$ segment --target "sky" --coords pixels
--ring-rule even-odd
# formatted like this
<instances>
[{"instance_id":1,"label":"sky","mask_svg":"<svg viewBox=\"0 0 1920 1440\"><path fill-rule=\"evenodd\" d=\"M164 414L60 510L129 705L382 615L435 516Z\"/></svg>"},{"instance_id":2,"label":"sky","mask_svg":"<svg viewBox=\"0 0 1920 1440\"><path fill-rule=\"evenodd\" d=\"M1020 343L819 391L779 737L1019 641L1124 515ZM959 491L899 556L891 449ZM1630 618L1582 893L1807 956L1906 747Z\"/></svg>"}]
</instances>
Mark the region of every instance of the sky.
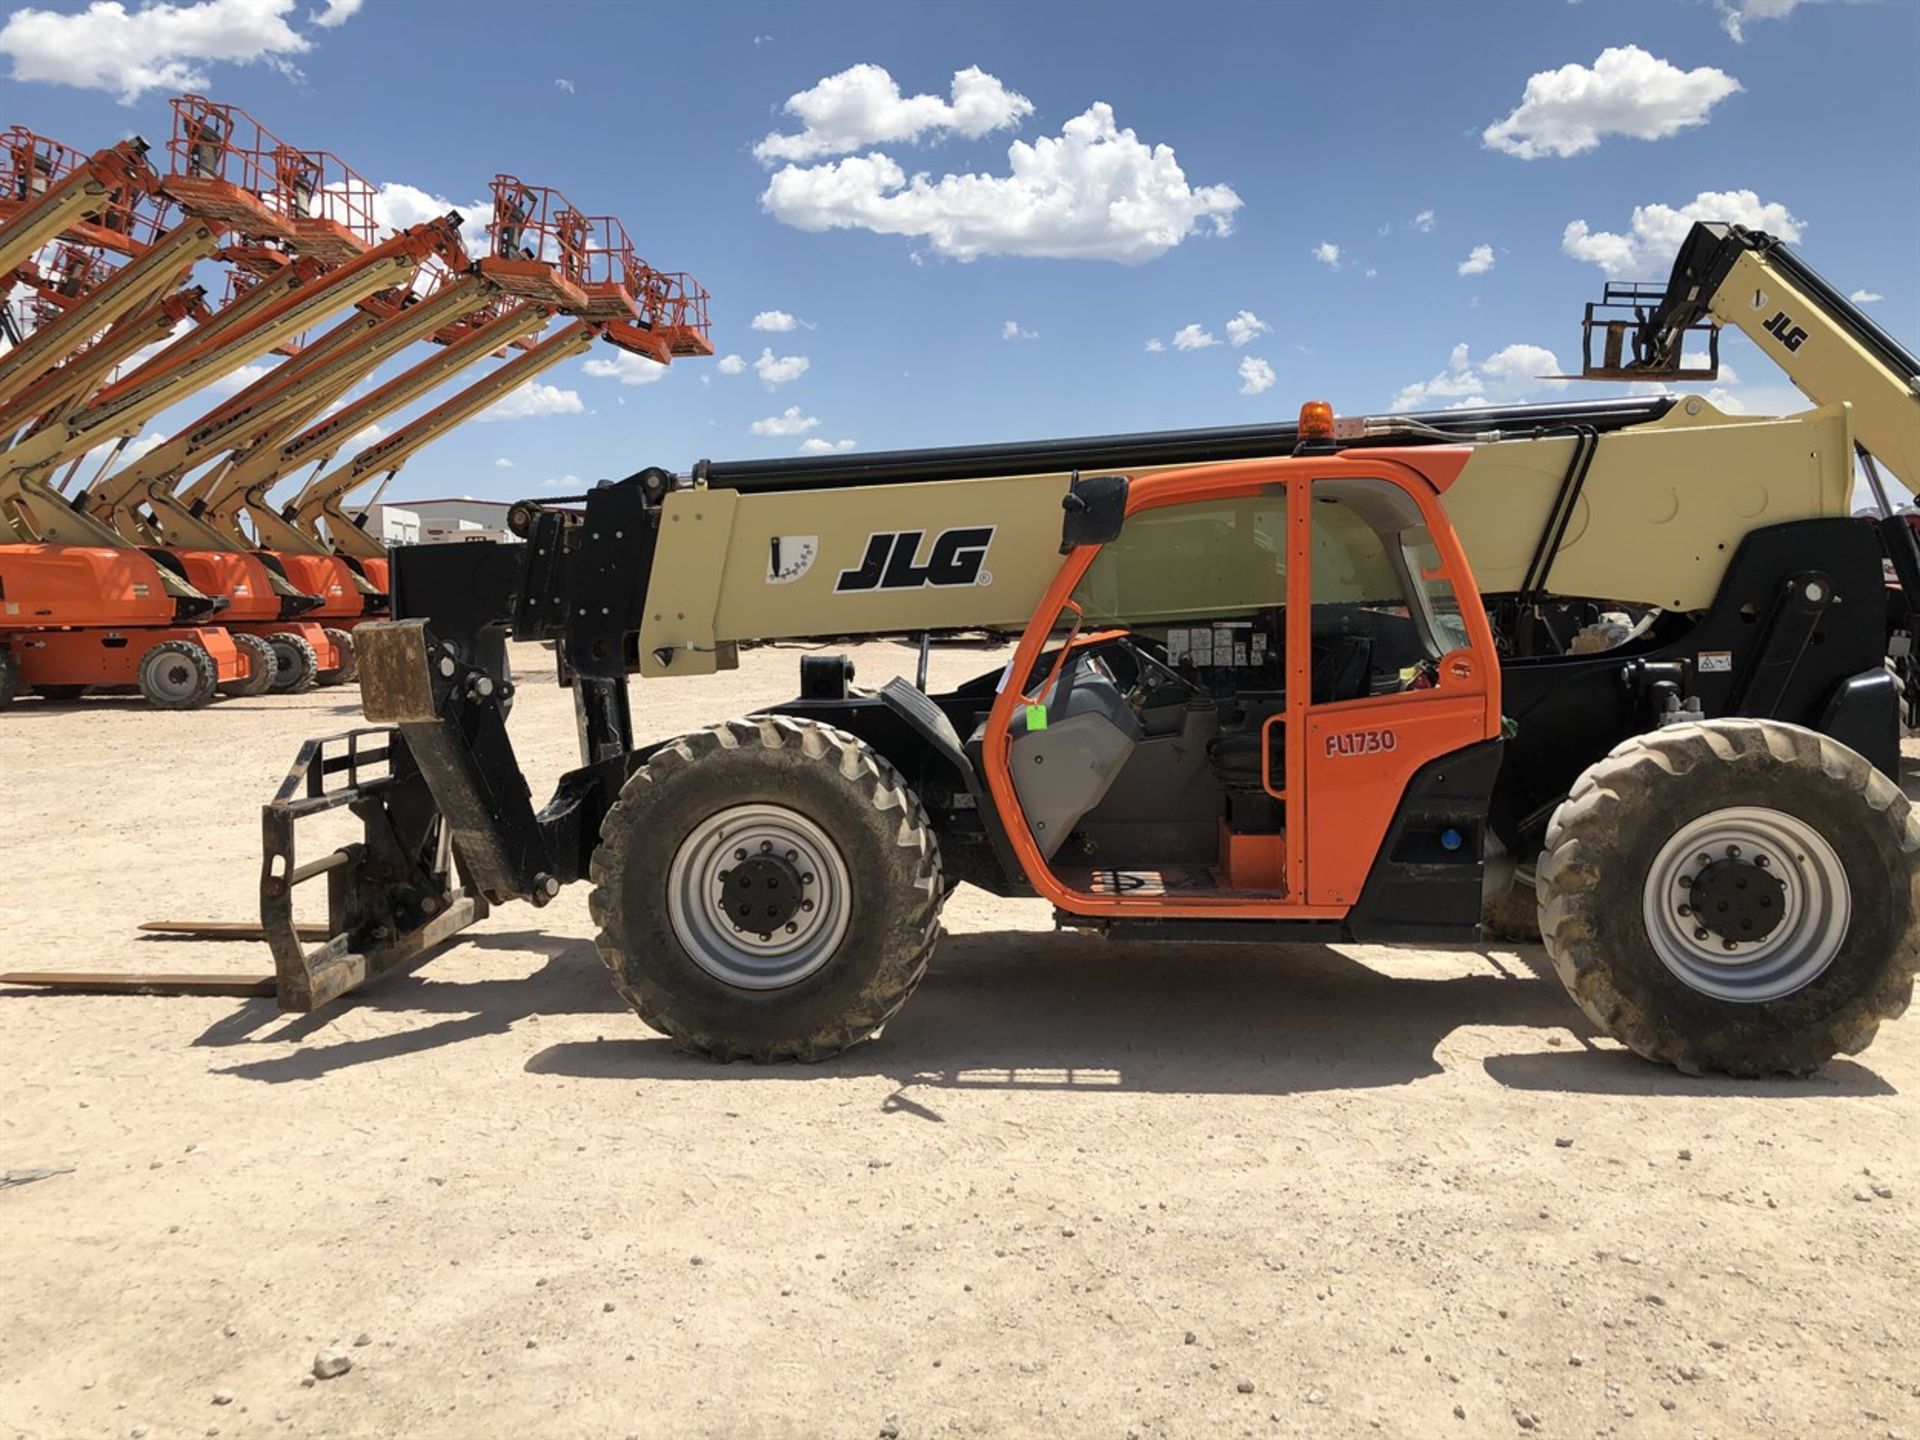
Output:
<instances>
[{"instance_id":1,"label":"sky","mask_svg":"<svg viewBox=\"0 0 1920 1440\"><path fill-rule=\"evenodd\" d=\"M1608 277L1662 281L1691 219L1734 219L1779 233L1899 339L1920 342L1920 133L1911 123L1920 29L1917 0L1650 0L1646 3L1032 4L432 4L411 0L211 0L6 6L0 1L0 117L87 150L136 132L164 147L171 95L192 89L242 107L296 146L333 151L382 191L382 215L398 223L454 206L478 223L495 173L558 188L585 212L618 214L655 268L690 271L710 290L716 356L657 367L601 347L417 456L386 498L555 494L655 464L683 472L696 461L1287 420L1311 397L1349 414L1574 397L1619 389L1541 379L1579 366L1579 316ZM1711 397L1727 409L1786 414L1806 403L1756 350L1731 335Z\"/></svg>"}]
</instances>

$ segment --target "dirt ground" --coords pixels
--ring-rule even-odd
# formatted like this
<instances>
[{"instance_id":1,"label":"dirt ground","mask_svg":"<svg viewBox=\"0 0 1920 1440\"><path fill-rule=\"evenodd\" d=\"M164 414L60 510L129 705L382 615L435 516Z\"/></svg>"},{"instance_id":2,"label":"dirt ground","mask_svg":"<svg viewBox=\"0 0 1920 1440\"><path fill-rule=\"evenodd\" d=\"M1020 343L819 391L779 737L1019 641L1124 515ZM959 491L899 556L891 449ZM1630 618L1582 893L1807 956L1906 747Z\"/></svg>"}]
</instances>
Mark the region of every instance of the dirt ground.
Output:
<instances>
[{"instance_id":1,"label":"dirt ground","mask_svg":"<svg viewBox=\"0 0 1920 1440\"><path fill-rule=\"evenodd\" d=\"M958 891L928 979L880 1041L814 1068L721 1067L680 1056L620 1006L593 951L583 886L543 911L508 906L442 958L311 1018L281 1018L268 1000L0 995L0 1170L71 1169L0 1190L0 1436L1261 1436L1920 1436L1920 1018L1888 1026L1872 1050L1805 1083L1702 1082L1651 1068L1594 1037L1532 948L1423 953L1316 947L1132 947L1052 932L1046 907ZM0 950L5 967L264 973L264 947L139 937L142 920L253 916L259 812L304 737L355 724L354 695L337 691L167 716L125 700L19 704L0 721ZM642 733L674 732L793 692L796 651L750 651L736 676L634 686ZM571 705L540 651L523 647L514 731L539 799L575 760ZM879 644L858 651L864 681L912 667L911 651ZM936 682L991 667L987 652L937 651ZM343 1377L310 1381L315 1352L338 1344L354 1362Z\"/></svg>"}]
</instances>

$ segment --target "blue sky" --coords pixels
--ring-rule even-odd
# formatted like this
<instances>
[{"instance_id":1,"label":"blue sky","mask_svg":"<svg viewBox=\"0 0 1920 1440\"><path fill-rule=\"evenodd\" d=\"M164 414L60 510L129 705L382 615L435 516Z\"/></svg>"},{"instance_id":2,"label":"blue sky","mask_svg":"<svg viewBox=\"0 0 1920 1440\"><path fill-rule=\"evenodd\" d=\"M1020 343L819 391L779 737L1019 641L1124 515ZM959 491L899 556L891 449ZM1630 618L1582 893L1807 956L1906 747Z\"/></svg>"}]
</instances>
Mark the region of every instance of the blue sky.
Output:
<instances>
[{"instance_id":1,"label":"blue sky","mask_svg":"<svg viewBox=\"0 0 1920 1440\"><path fill-rule=\"evenodd\" d=\"M652 264L696 273L711 291L717 353L742 361L682 360L654 383L625 384L573 360L547 375L557 413L469 425L413 460L389 498L464 493L501 498L698 458L792 454L808 440L871 449L1287 418L1310 396L1349 412L1582 394L1535 381L1548 364L1577 365L1580 306L1600 290L1603 258L1634 278L1661 279L1698 196L1725 193L1796 229L1809 261L1909 343L1920 340L1920 140L1912 122L1920 4L1765 1L1628 3L1228 5L610 5L199 0L192 28L136 11L131 23L56 0L6 23L5 117L83 148L168 130L166 98L192 79L299 145L334 150L376 185L407 185L465 207L500 169L562 189L586 211L619 213ZM1783 378L1736 338L1724 399L1757 412L1799 408ZM786 103L858 65L835 115L813 128ZM1026 188L1003 184L1017 142L1046 172ZM901 193L874 156L929 179L926 194ZM751 329L770 310L794 317L790 331ZM1090 144L1053 145L1073 125ZM1105 183L1118 210L1087 201Z\"/></svg>"}]
</instances>

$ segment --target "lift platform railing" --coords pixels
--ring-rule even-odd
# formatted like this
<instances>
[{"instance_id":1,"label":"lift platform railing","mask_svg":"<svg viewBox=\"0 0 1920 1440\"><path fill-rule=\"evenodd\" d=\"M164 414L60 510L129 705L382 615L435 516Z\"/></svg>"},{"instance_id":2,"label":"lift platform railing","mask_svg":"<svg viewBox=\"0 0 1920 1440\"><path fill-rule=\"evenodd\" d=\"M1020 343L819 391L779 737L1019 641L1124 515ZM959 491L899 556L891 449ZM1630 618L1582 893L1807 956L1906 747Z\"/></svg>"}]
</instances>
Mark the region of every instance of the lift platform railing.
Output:
<instances>
[{"instance_id":1,"label":"lift platform railing","mask_svg":"<svg viewBox=\"0 0 1920 1440\"><path fill-rule=\"evenodd\" d=\"M0 270L10 269L43 244L63 233L72 240L133 256L153 243L163 228L166 202L157 194L158 178L146 158L147 144L135 137L89 155L16 124L0 134L0 231L7 239L0 256Z\"/></svg>"},{"instance_id":2,"label":"lift platform railing","mask_svg":"<svg viewBox=\"0 0 1920 1440\"><path fill-rule=\"evenodd\" d=\"M577 218L585 238L580 250L577 283L590 299L589 307L581 313L583 318L612 321L631 321L639 316L639 296L630 286L643 266L637 267L632 241L623 223L615 216L586 216Z\"/></svg>"},{"instance_id":3,"label":"lift platform railing","mask_svg":"<svg viewBox=\"0 0 1920 1440\"><path fill-rule=\"evenodd\" d=\"M531 185L502 173L492 181L493 212L488 228L488 253L477 262L480 271L509 294L567 313L583 313L592 303L580 285L587 235L584 215L563 195L550 187Z\"/></svg>"},{"instance_id":4,"label":"lift platform railing","mask_svg":"<svg viewBox=\"0 0 1920 1440\"><path fill-rule=\"evenodd\" d=\"M639 280L643 321L666 339L671 354L682 356L709 356L714 353L708 311L709 293L695 278L685 272L662 272L646 267L644 279Z\"/></svg>"},{"instance_id":5,"label":"lift platform railing","mask_svg":"<svg viewBox=\"0 0 1920 1440\"><path fill-rule=\"evenodd\" d=\"M274 155L275 203L293 228L295 245L301 252L335 262L347 260L371 247L376 231L373 187L332 153L282 146Z\"/></svg>"}]
</instances>

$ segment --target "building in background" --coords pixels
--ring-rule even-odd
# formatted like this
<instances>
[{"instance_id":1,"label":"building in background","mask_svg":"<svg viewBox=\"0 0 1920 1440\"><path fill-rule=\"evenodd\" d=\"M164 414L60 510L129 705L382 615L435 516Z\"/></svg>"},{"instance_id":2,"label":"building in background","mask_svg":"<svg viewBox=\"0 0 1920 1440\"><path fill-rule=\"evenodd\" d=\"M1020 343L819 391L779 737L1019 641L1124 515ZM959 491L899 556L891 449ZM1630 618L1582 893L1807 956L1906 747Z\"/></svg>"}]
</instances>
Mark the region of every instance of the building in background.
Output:
<instances>
[{"instance_id":1,"label":"building in background","mask_svg":"<svg viewBox=\"0 0 1920 1440\"><path fill-rule=\"evenodd\" d=\"M475 540L497 540L517 543L519 538L507 529L508 502L476 499L464 496L413 500L395 506L381 505L373 507L369 515L390 512L413 518L414 533L406 539L389 539L389 543L456 543Z\"/></svg>"},{"instance_id":2,"label":"building in background","mask_svg":"<svg viewBox=\"0 0 1920 1440\"><path fill-rule=\"evenodd\" d=\"M395 505L375 504L369 508L364 523L365 528L383 543L389 545L413 544L420 543L422 537L420 516L412 509Z\"/></svg>"}]
</instances>

